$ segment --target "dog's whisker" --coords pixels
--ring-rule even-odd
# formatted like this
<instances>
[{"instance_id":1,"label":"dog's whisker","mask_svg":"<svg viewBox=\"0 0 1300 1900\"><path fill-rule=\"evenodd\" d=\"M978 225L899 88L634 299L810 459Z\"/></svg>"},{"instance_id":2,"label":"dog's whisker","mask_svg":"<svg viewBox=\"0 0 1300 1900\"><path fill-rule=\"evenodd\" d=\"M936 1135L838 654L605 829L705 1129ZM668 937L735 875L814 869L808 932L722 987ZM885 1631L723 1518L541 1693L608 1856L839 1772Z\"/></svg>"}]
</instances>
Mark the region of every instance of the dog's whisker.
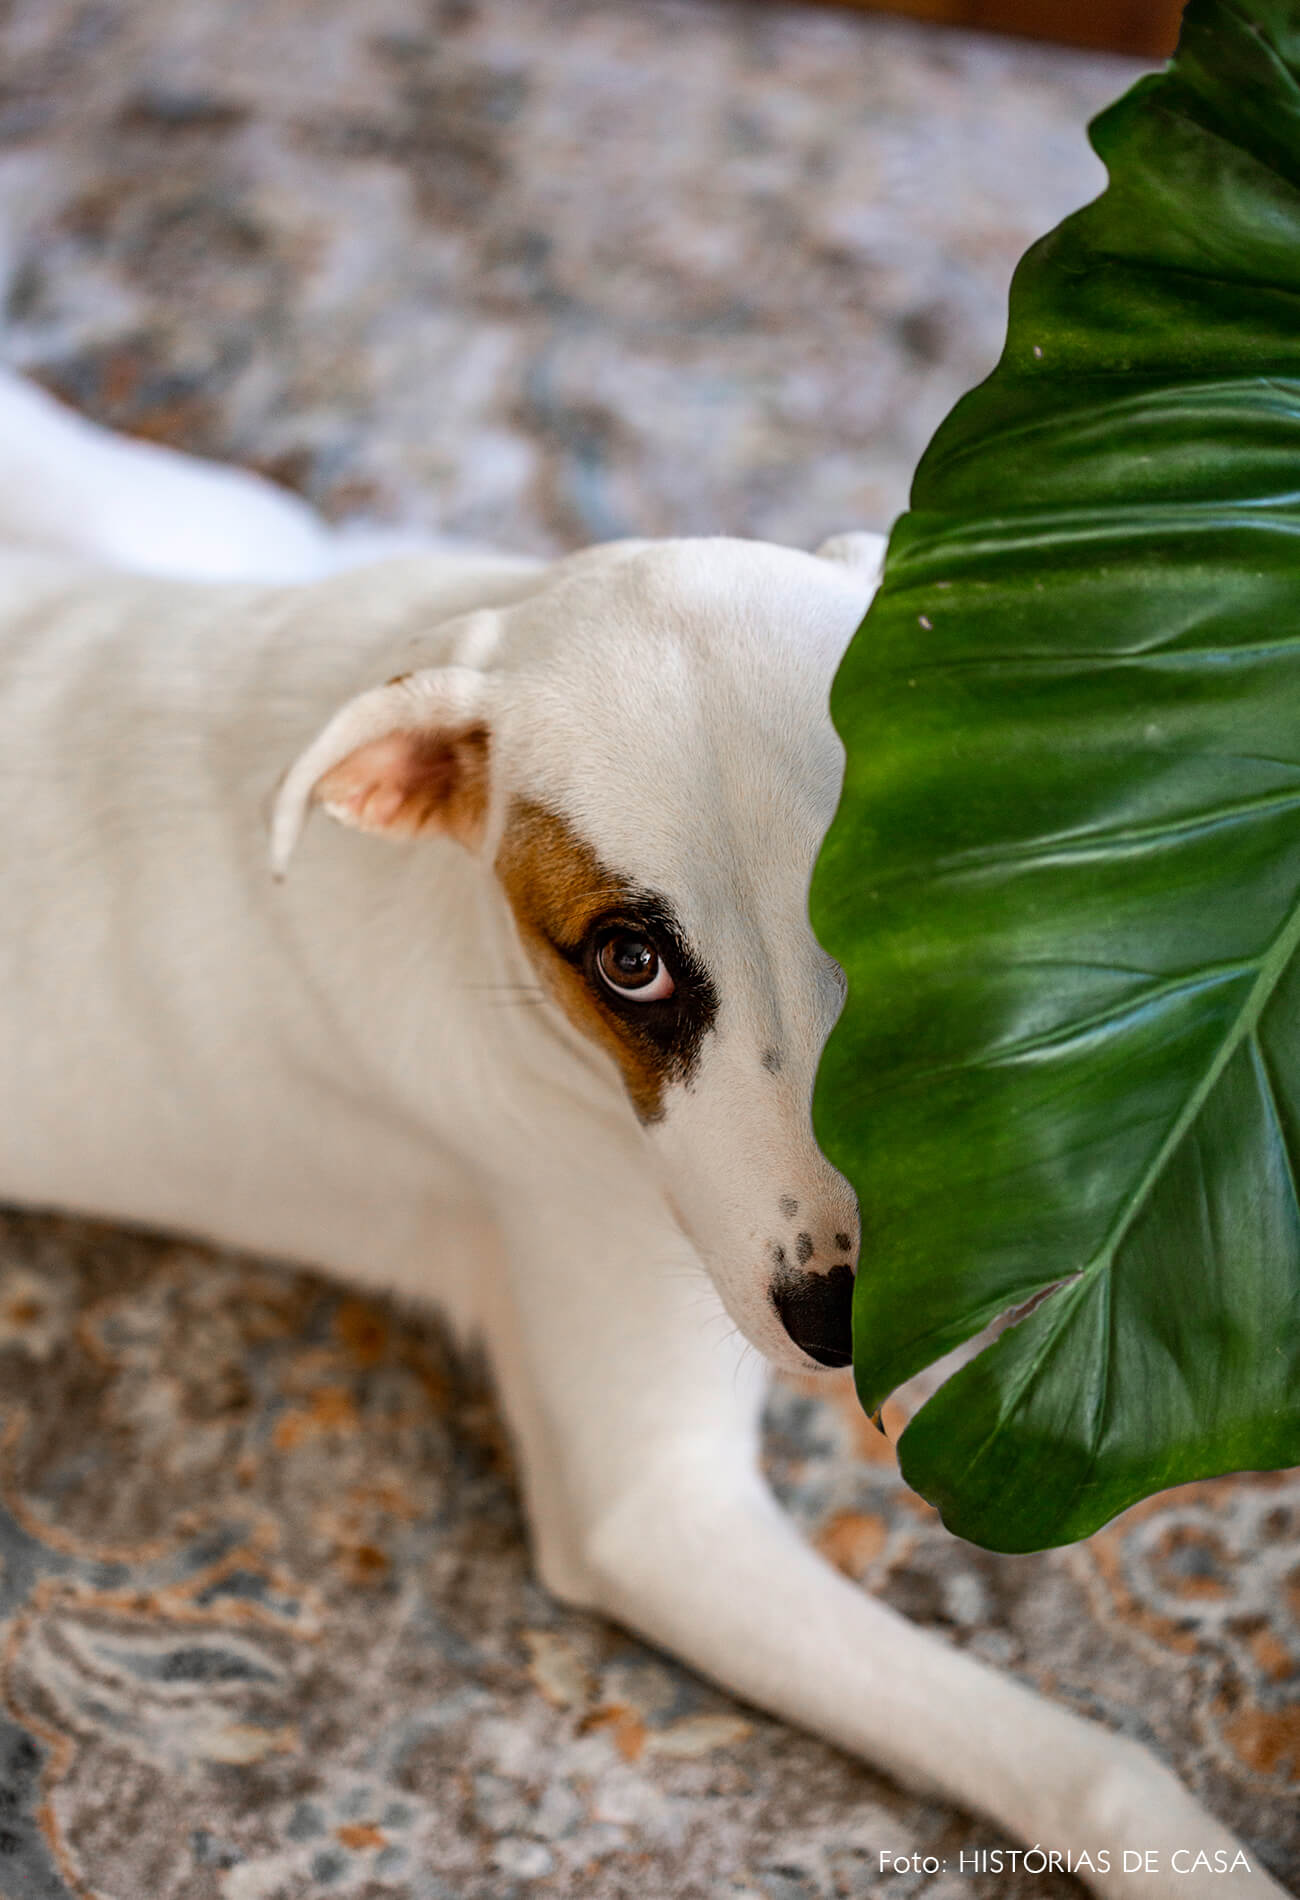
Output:
<instances>
[{"instance_id":1,"label":"dog's whisker","mask_svg":"<svg viewBox=\"0 0 1300 1900\"><path fill-rule=\"evenodd\" d=\"M697 1261L688 1266L666 1265L661 1269L664 1278L679 1281L687 1281L699 1288L699 1297L704 1297L707 1291L713 1286L702 1261Z\"/></svg>"},{"instance_id":2,"label":"dog's whisker","mask_svg":"<svg viewBox=\"0 0 1300 1900\"><path fill-rule=\"evenodd\" d=\"M458 985L462 989L476 991L528 993L541 996L545 994L541 985L521 982L505 982L483 983L474 982Z\"/></svg>"}]
</instances>

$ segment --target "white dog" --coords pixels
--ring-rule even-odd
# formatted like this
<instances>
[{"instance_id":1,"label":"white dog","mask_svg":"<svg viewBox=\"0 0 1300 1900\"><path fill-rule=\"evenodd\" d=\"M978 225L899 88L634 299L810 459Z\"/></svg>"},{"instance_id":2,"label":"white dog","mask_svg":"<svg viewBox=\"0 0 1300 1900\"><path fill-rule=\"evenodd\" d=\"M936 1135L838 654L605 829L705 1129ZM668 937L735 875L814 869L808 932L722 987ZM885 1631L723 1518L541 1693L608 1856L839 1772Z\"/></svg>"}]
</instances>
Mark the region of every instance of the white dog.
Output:
<instances>
[{"instance_id":1,"label":"white dog","mask_svg":"<svg viewBox=\"0 0 1300 1900\"><path fill-rule=\"evenodd\" d=\"M875 585L880 539L848 535L814 556L726 539L603 546L551 565L432 552L370 565L294 501L250 477L112 438L14 379L0 389L0 788L5 830L0 895L0 1197L178 1229L437 1301L485 1340L517 1447L539 1574L561 1599L604 1611L741 1696L998 1822L1112 1896L1276 1896L1275 1885L1151 1758L908 1626L807 1549L766 1492L755 1463L764 1360L802 1370L846 1363L857 1222L853 1195L813 1143L809 1091L842 986L806 923L808 875L836 799L842 757L826 713L829 681ZM1175 1876L1172 1855L1202 1848L1227 1874ZM1161 1873L1124 1873L1124 1849L1156 1852ZM316 804L342 824L304 824Z\"/></svg>"}]
</instances>

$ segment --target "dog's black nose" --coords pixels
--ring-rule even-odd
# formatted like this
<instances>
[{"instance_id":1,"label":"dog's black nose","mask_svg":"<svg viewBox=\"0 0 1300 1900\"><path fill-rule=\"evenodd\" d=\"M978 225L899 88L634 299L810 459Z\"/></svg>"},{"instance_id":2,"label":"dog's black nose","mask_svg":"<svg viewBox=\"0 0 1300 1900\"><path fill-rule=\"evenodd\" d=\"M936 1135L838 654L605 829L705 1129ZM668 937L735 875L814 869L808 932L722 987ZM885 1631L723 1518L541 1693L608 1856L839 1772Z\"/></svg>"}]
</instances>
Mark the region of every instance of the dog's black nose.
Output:
<instances>
[{"instance_id":1,"label":"dog's black nose","mask_svg":"<svg viewBox=\"0 0 1300 1900\"><path fill-rule=\"evenodd\" d=\"M852 1362L852 1332L851 1321L854 1273L847 1263L838 1263L825 1272L781 1276L774 1286L772 1298L783 1326L796 1345L817 1363L829 1367L844 1367Z\"/></svg>"}]
</instances>

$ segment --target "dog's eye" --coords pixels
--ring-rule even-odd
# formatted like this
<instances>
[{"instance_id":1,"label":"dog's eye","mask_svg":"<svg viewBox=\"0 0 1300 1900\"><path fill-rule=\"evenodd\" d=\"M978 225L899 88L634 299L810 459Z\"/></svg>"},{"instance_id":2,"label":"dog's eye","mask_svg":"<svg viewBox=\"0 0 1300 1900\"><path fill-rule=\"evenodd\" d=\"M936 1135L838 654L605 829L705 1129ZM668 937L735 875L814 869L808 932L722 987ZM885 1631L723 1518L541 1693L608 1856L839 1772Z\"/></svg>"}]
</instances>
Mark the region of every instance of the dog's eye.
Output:
<instances>
[{"instance_id":1,"label":"dog's eye","mask_svg":"<svg viewBox=\"0 0 1300 1900\"><path fill-rule=\"evenodd\" d=\"M596 967L605 986L621 998L639 1002L662 1001L674 994L674 981L652 939L641 933L629 929L610 932L601 942L596 955Z\"/></svg>"}]
</instances>

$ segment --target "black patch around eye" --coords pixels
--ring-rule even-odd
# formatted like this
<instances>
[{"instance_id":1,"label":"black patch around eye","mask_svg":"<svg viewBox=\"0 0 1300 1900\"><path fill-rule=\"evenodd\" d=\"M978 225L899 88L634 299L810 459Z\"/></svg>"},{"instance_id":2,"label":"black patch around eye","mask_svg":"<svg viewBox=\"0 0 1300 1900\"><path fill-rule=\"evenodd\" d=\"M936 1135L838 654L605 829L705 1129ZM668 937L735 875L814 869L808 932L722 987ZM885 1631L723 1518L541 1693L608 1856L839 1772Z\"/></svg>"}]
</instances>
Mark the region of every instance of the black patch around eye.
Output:
<instances>
[{"instance_id":1,"label":"black patch around eye","mask_svg":"<svg viewBox=\"0 0 1300 1900\"><path fill-rule=\"evenodd\" d=\"M661 1059L666 1058L672 1080L689 1081L697 1065L703 1040L715 1022L718 1005L716 991L705 966L691 949L669 905L654 893L638 893L627 906L593 921L577 949L561 951L584 970L587 981L603 1006L618 1018L623 1031L648 1044ZM673 995L659 1000L639 1000L631 990L625 998L603 981L595 963L602 946L619 935L645 938L653 945L674 983Z\"/></svg>"}]
</instances>

